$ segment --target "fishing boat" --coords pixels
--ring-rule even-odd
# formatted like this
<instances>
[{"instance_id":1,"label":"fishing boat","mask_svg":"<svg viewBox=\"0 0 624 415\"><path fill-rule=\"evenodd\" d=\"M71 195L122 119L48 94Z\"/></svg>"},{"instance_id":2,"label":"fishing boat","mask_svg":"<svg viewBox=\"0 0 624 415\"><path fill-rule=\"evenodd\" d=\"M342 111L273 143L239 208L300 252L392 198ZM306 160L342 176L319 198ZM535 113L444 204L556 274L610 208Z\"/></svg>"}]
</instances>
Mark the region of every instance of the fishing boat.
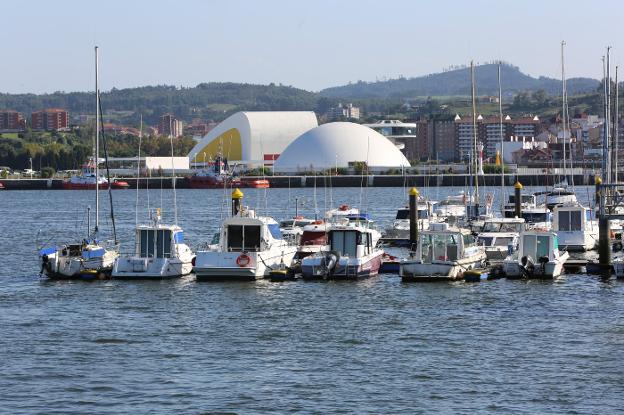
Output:
<instances>
[{"instance_id":1,"label":"fishing boat","mask_svg":"<svg viewBox=\"0 0 624 415\"><path fill-rule=\"evenodd\" d=\"M420 232L417 247L410 257L400 261L399 273L403 281L445 281L462 279L464 271L476 268L481 268L485 263L487 257L483 246L478 244L473 235L467 229L452 227L445 223L431 224L429 230Z\"/></svg>"},{"instance_id":2,"label":"fishing boat","mask_svg":"<svg viewBox=\"0 0 624 415\"><path fill-rule=\"evenodd\" d=\"M98 188L104 190L108 189L109 185L109 180L105 177L101 175L96 175L96 163L94 158L91 158L87 163L83 165L80 173L76 175L72 175L69 179L63 180L62 185L63 189L68 190L96 190L96 182ZM129 184L127 182L119 180L113 180L110 184L113 189L125 189L129 188Z\"/></svg>"},{"instance_id":3,"label":"fishing boat","mask_svg":"<svg viewBox=\"0 0 624 415\"><path fill-rule=\"evenodd\" d=\"M301 262L301 270L303 278L312 279L345 279L352 280L374 276L378 274L381 264L384 251L376 246L381 234L377 230L364 226L351 223L347 224L332 224L328 234L329 243L325 251L304 258Z\"/></svg>"},{"instance_id":4,"label":"fishing boat","mask_svg":"<svg viewBox=\"0 0 624 415\"><path fill-rule=\"evenodd\" d=\"M592 210L577 203L574 204L558 205L554 207L552 230L557 233L559 246L563 249L569 251L586 251L594 249L598 241L598 223L593 217Z\"/></svg>"},{"instance_id":5,"label":"fishing boat","mask_svg":"<svg viewBox=\"0 0 624 415\"><path fill-rule=\"evenodd\" d=\"M570 255L566 251L560 252L557 239L557 233L545 230L528 230L521 233L519 249L514 253L506 258L503 263L503 269L507 278L555 278L561 275L564 264Z\"/></svg>"},{"instance_id":6,"label":"fishing boat","mask_svg":"<svg viewBox=\"0 0 624 415\"><path fill-rule=\"evenodd\" d=\"M518 247L519 241L519 235L524 229L525 221L521 218L492 218L485 220L483 228L477 237L477 242L485 247L485 250L488 261L502 261L510 254L514 252Z\"/></svg>"},{"instance_id":7,"label":"fishing boat","mask_svg":"<svg viewBox=\"0 0 624 415\"><path fill-rule=\"evenodd\" d=\"M45 273L49 278L62 279L80 278L85 279L102 278L109 277L115 261L119 254L119 246L116 235L114 214L112 207L112 195L109 190L109 195L111 207L111 221L113 229L113 241L106 242L99 239L99 212L100 208L99 197L99 181L94 179L95 200L96 204L95 221L95 226L92 234L90 227L90 218L88 213L88 236L80 242L44 248L39 250L39 258L42 274ZM96 134L94 142L94 155L92 160L99 160L100 131L104 131L101 121L101 115L100 98L98 86L98 50L96 46L95 50L96 84L95 92L96 98ZM99 178L99 163L95 162L93 166L93 178Z\"/></svg>"},{"instance_id":8,"label":"fishing boat","mask_svg":"<svg viewBox=\"0 0 624 415\"><path fill-rule=\"evenodd\" d=\"M197 252L193 269L198 281L221 280L255 280L269 275L271 270L290 266L297 250L296 246L291 245L283 239L278 223L271 217L256 216L255 211L239 205L244 193L236 188L232 194L232 216L224 220L221 227L217 249L203 250Z\"/></svg>"},{"instance_id":9,"label":"fishing boat","mask_svg":"<svg viewBox=\"0 0 624 415\"><path fill-rule=\"evenodd\" d=\"M157 209L151 224L137 226L135 232L135 253L131 256L121 256L116 259L112 272L112 277L119 279L159 279L180 277L191 273L193 254L191 250L183 241L183 231L178 225L166 225L161 223L161 211Z\"/></svg>"},{"instance_id":10,"label":"fishing boat","mask_svg":"<svg viewBox=\"0 0 624 415\"><path fill-rule=\"evenodd\" d=\"M209 162L206 167L198 171L188 178L189 184L190 187L196 189L217 188L232 187L241 187L241 180L232 176L229 171L229 167L227 159L220 157L216 157L214 161Z\"/></svg>"}]
</instances>

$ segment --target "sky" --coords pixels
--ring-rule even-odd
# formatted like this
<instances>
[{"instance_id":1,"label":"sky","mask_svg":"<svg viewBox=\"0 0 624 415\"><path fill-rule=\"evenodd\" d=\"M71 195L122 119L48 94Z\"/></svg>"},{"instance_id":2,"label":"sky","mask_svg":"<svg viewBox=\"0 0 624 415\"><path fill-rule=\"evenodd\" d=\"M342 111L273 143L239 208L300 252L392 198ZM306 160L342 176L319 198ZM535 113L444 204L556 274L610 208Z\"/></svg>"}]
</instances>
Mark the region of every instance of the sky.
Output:
<instances>
[{"instance_id":1,"label":"sky","mask_svg":"<svg viewBox=\"0 0 624 415\"><path fill-rule=\"evenodd\" d=\"M383 0L316 0L312 1L282 0L122 0L42 0L14 1L2 0L0 33L4 40L0 49L0 93L42 93L58 91L87 91L93 89L93 47L100 47L100 90L150 85L194 86L201 82L222 81L288 85L314 91L361 80L368 81L401 76L410 77L439 72L447 66L503 59L533 76L560 77L560 41L566 40L566 72L568 76L601 77L605 46L612 46L612 66L624 61L624 43L618 17L624 15L624 2L616 0L593 1L567 0L455 0Z\"/></svg>"}]
</instances>

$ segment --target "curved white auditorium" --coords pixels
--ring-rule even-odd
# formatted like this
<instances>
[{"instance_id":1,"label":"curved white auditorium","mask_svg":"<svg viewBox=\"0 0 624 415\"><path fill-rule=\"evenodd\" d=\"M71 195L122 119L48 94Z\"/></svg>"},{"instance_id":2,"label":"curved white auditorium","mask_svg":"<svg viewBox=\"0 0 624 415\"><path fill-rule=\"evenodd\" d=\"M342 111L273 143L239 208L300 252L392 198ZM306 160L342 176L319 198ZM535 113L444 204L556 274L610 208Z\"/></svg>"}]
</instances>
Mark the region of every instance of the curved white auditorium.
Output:
<instances>
[{"instance_id":1,"label":"curved white auditorium","mask_svg":"<svg viewBox=\"0 0 624 415\"><path fill-rule=\"evenodd\" d=\"M291 142L303 133L319 125L314 111L246 111L235 113L220 123L197 143L189 154L189 160L191 164L209 161L217 156L221 156L233 161L242 161L248 165L254 165L271 164L284 150Z\"/></svg>"},{"instance_id":2,"label":"curved white auditorium","mask_svg":"<svg viewBox=\"0 0 624 415\"><path fill-rule=\"evenodd\" d=\"M348 122L335 122L321 125L304 133L296 139L286 148L275 162L273 168L275 172L284 173L317 171L334 168L347 168L352 166L354 162L365 162L371 170L381 170L395 168L410 167L410 163L399 149L389 140L381 134L366 126Z\"/></svg>"}]
</instances>

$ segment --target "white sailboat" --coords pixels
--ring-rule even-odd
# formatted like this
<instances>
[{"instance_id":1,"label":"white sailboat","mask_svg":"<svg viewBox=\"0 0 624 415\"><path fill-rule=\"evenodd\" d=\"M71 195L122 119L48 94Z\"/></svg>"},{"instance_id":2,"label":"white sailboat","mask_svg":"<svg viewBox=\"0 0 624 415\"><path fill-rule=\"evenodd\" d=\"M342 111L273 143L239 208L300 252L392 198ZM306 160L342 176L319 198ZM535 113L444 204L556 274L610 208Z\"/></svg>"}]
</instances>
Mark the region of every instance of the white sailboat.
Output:
<instances>
[{"instance_id":1,"label":"white sailboat","mask_svg":"<svg viewBox=\"0 0 624 415\"><path fill-rule=\"evenodd\" d=\"M107 243L99 239L99 194L100 182L96 180L95 185L96 210L95 217L95 227L92 234L80 242L45 248L39 251L39 259L41 267L41 271L51 278L65 279L70 278L104 278L109 276L115 261L119 254L119 247L116 240L116 234L113 243ZM96 131L94 147L94 176L99 178L99 149L101 121L100 116L99 73L98 47L95 46L95 84L96 106ZM114 233L114 217L111 212Z\"/></svg>"}]
</instances>

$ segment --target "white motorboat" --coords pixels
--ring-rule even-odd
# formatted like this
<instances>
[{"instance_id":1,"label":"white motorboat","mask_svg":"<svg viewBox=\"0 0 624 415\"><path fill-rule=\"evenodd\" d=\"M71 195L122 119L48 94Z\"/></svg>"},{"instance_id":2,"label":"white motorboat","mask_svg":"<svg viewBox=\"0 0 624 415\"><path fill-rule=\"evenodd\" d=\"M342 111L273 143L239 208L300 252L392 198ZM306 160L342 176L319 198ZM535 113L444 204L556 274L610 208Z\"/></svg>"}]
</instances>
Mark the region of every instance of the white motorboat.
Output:
<instances>
[{"instance_id":1,"label":"white motorboat","mask_svg":"<svg viewBox=\"0 0 624 415\"><path fill-rule=\"evenodd\" d=\"M299 245L300 240L303 233L303 228L308 225L315 221L312 219L308 219L298 216L297 217L280 221L279 226L282 233L282 237L289 243L296 246Z\"/></svg>"},{"instance_id":2,"label":"white motorboat","mask_svg":"<svg viewBox=\"0 0 624 415\"><path fill-rule=\"evenodd\" d=\"M567 187L555 187L550 191L545 194L545 203L546 207L552 211L554 207L560 205L564 205L577 204L578 202L576 195L573 191L567 189Z\"/></svg>"},{"instance_id":3,"label":"white motorboat","mask_svg":"<svg viewBox=\"0 0 624 415\"><path fill-rule=\"evenodd\" d=\"M559 205L554 207L552 228L558 237L558 243L561 248L568 251L585 251L594 249L598 241L598 221L594 219L592 210L577 203L573 204Z\"/></svg>"},{"instance_id":4,"label":"white motorboat","mask_svg":"<svg viewBox=\"0 0 624 415\"><path fill-rule=\"evenodd\" d=\"M467 209L465 207L473 202L474 198L465 194L464 192L461 192L457 195L452 195L448 196L434 206L434 213L441 218L465 218Z\"/></svg>"},{"instance_id":5,"label":"white motorboat","mask_svg":"<svg viewBox=\"0 0 624 415\"><path fill-rule=\"evenodd\" d=\"M298 250L294 259L300 260L308 256L324 251L328 250L328 233L331 227L329 223L319 220L307 225L303 227L301 237L299 243Z\"/></svg>"},{"instance_id":6,"label":"white motorboat","mask_svg":"<svg viewBox=\"0 0 624 415\"><path fill-rule=\"evenodd\" d=\"M115 262L112 272L112 277L120 279L156 279L182 277L191 273L193 256L191 249L183 241L183 230L178 226L161 224L160 210L158 209L153 218L153 223L149 225L140 225L136 227L135 252L130 256L120 256Z\"/></svg>"},{"instance_id":7,"label":"white motorboat","mask_svg":"<svg viewBox=\"0 0 624 415\"><path fill-rule=\"evenodd\" d=\"M409 218L409 207L405 207L397 210L397 213L395 219L390 227L385 230L385 238L409 238L410 223ZM435 202L425 201L420 201L417 206L418 226L420 230L425 230L429 228L430 223L436 222L436 217L433 212L435 204Z\"/></svg>"},{"instance_id":8,"label":"white motorboat","mask_svg":"<svg viewBox=\"0 0 624 415\"><path fill-rule=\"evenodd\" d=\"M561 275L564 264L570 255L566 251L560 252L557 240L557 236L555 232L544 230L528 230L521 233L519 249L513 254L507 257L503 263L503 270L507 278L555 278Z\"/></svg>"},{"instance_id":9,"label":"white motorboat","mask_svg":"<svg viewBox=\"0 0 624 415\"><path fill-rule=\"evenodd\" d=\"M381 264L384 251L375 246L382 235L377 230L351 223L352 224L332 224L329 230L328 237L329 244L326 250L302 259L301 264L301 271L304 278L341 279L356 279L374 276L378 274Z\"/></svg>"},{"instance_id":10,"label":"white motorboat","mask_svg":"<svg viewBox=\"0 0 624 415\"><path fill-rule=\"evenodd\" d=\"M521 210L524 211L536 208L537 204L536 196L532 194L521 194ZM515 217L515 194L509 194L507 203L503 206L503 216L507 218L511 218Z\"/></svg>"},{"instance_id":11,"label":"white motorboat","mask_svg":"<svg viewBox=\"0 0 624 415\"><path fill-rule=\"evenodd\" d=\"M409 258L400 261L400 268L399 273L404 281L437 281L462 279L464 271L482 267L487 259L484 247L476 242L470 231L461 228L451 227L444 223L437 224L431 224L430 229L419 233L419 238L416 250Z\"/></svg>"},{"instance_id":12,"label":"white motorboat","mask_svg":"<svg viewBox=\"0 0 624 415\"><path fill-rule=\"evenodd\" d=\"M478 243L484 245L488 261L501 261L514 252L518 247L519 239L519 235L524 229L524 219L520 218L490 218L485 221L482 230L477 237Z\"/></svg>"},{"instance_id":13,"label":"white motorboat","mask_svg":"<svg viewBox=\"0 0 624 415\"><path fill-rule=\"evenodd\" d=\"M253 280L267 276L273 270L278 268L289 267L297 250L296 246L291 245L283 239L278 223L273 218L257 216L253 210L243 207L233 209L234 215L224 220L221 229L217 249L203 250L197 252L193 269L198 281L215 280ZM233 198L242 198L242 193L237 188L233 193Z\"/></svg>"},{"instance_id":14,"label":"white motorboat","mask_svg":"<svg viewBox=\"0 0 624 415\"><path fill-rule=\"evenodd\" d=\"M547 207L541 206L522 210L521 216L525 221L525 225L526 229L533 229L533 228L550 230L552 226L552 213Z\"/></svg>"}]
</instances>

